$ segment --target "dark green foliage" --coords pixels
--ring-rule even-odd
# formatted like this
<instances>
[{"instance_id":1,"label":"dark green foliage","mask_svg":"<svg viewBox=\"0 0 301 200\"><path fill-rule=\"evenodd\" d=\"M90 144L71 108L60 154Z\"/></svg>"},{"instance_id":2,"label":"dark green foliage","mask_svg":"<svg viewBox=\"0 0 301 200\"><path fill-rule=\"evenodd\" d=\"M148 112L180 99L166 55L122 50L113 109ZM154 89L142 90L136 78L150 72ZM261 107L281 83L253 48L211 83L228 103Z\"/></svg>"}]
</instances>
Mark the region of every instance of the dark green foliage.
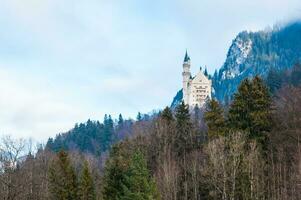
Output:
<instances>
[{"instance_id":1,"label":"dark green foliage","mask_svg":"<svg viewBox=\"0 0 301 200\"><path fill-rule=\"evenodd\" d=\"M176 120L176 125L175 146L175 150L176 152L179 156L186 153L190 151L193 145L193 140L197 139L196 138L192 138L192 133L191 135L192 129L192 124L190 120L190 118L189 109L187 105L185 105L183 101L182 102L177 108L175 116Z\"/></svg>"},{"instance_id":2,"label":"dark green foliage","mask_svg":"<svg viewBox=\"0 0 301 200\"><path fill-rule=\"evenodd\" d=\"M191 126L189 110L188 106L184 104L183 100L182 102L177 108L175 116L176 118L177 128L181 131L185 131L183 130Z\"/></svg>"},{"instance_id":3,"label":"dark green foliage","mask_svg":"<svg viewBox=\"0 0 301 200\"><path fill-rule=\"evenodd\" d=\"M74 170L68 158L68 154L64 151L60 151L57 156L57 160L54 161L50 167L49 172L49 188L51 199L56 200L73 200L78 199L77 193L78 189L78 187L77 178Z\"/></svg>"},{"instance_id":4,"label":"dark green foliage","mask_svg":"<svg viewBox=\"0 0 301 200\"><path fill-rule=\"evenodd\" d=\"M208 127L208 137L212 139L218 136L223 136L226 131L225 120L223 110L219 104L215 99L213 99L208 102L206 111L204 117L206 123Z\"/></svg>"},{"instance_id":5,"label":"dark green foliage","mask_svg":"<svg viewBox=\"0 0 301 200\"><path fill-rule=\"evenodd\" d=\"M102 193L103 193L103 198L107 200L117 200L121 199L122 195L123 186L122 184L124 181L124 175L128 166L129 159L128 161L129 154L124 150L123 143L119 143L119 144L113 146L111 150L109 159L107 160L105 168L105 172L103 184L104 185Z\"/></svg>"},{"instance_id":6,"label":"dark green foliage","mask_svg":"<svg viewBox=\"0 0 301 200\"><path fill-rule=\"evenodd\" d=\"M76 124L73 129L66 133L57 135L55 139L50 138L47 143L46 147L51 150L57 152L62 149L67 150L71 150L75 149L82 152L86 152L91 153L95 155L99 155L103 152L107 151L110 147L112 143L116 140L115 135L113 120L110 116L105 115L103 125L97 121L93 121L89 120L85 123Z\"/></svg>"},{"instance_id":7,"label":"dark green foliage","mask_svg":"<svg viewBox=\"0 0 301 200\"><path fill-rule=\"evenodd\" d=\"M139 111L136 118L137 121L142 121L142 115Z\"/></svg>"},{"instance_id":8,"label":"dark green foliage","mask_svg":"<svg viewBox=\"0 0 301 200\"><path fill-rule=\"evenodd\" d=\"M103 145L103 150L108 150L110 148L113 141L116 140L114 133L114 124L110 114L109 116L105 115L103 125L104 123L104 132L99 136L101 136L101 140Z\"/></svg>"},{"instance_id":9,"label":"dark green foliage","mask_svg":"<svg viewBox=\"0 0 301 200\"><path fill-rule=\"evenodd\" d=\"M84 165L82 171L82 172L79 183L79 189L78 196L79 200L95 200L96 198L95 190L93 181L92 176L89 169L88 162L86 161L85 160Z\"/></svg>"},{"instance_id":10,"label":"dark green foliage","mask_svg":"<svg viewBox=\"0 0 301 200\"><path fill-rule=\"evenodd\" d=\"M249 115L253 101L252 103L251 90L252 90L251 86L251 83L249 79L245 79L241 84L238 89L238 91L234 96L234 101L233 101L229 110L228 119L228 124L230 128L244 130L248 130L250 127L250 117Z\"/></svg>"},{"instance_id":11,"label":"dark green foliage","mask_svg":"<svg viewBox=\"0 0 301 200\"><path fill-rule=\"evenodd\" d=\"M270 90L271 93L273 94L281 88L282 82L282 78L281 73L272 68L269 72L267 77L266 82L267 85Z\"/></svg>"},{"instance_id":12,"label":"dark green foliage","mask_svg":"<svg viewBox=\"0 0 301 200\"><path fill-rule=\"evenodd\" d=\"M260 144L264 144L267 138L267 134L271 129L271 98L267 88L261 79L257 75L253 80L245 79L238 88L238 92L235 94L234 99L229 110L228 118L228 122L229 128L236 130L242 130L248 132L250 139L256 139Z\"/></svg>"},{"instance_id":13,"label":"dark green foliage","mask_svg":"<svg viewBox=\"0 0 301 200\"><path fill-rule=\"evenodd\" d=\"M124 121L124 120L121 114L119 114L118 121L118 125L119 127L123 125Z\"/></svg>"},{"instance_id":14,"label":"dark green foliage","mask_svg":"<svg viewBox=\"0 0 301 200\"><path fill-rule=\"evenodd\" d=\"M154 181L152 179L150 173L147 168L146 161L143 156L141 152L133 150L132 153L125 141L114 146L111 151L110 158L107 160L105 169L103 193L103 198L107 200L117 200L121 199L128 200L136 199L141 200L148 199L150 200L157 199L157 193Z\"/></svg>"},{"instance_id":15,"label":"dark green foliage","mask_svg":"<svg viewBox=\"0 0 301 200\"><path fill-rule=\"evenodd\" d=\"M168 122L172 121L173 119L173 115L171 109L168 107L166 107L162 112L160 116L162 119L167 121Z\"/></svg>"},{"instance_id":16,"label":"dark green foliage","mask_svg":"<svg viewBox=\"0 0 301 200\"><path fill-rule=\"evenodd\" d=\"M138 151L133 154L129 163L128 169L127 170L124 175L124 181L122 185L123 187L123 194L121 199L128 200L152 200L159 199L158 197L158 193L156 189L156 186L154 181L150 176L149 170L147 169L146 162L142 153Z\"/></svg>"},{"instance_id":17,"label":"dark green foliage","mask_svg":"<svg viewBox=\"0 0 301 200\"><path fill-rule=\"evenodd\" d=\"M253 80L252 89L251 94L253 102L252 109L250 115L252 122L251 120L252 125L250 130L251 132L251 137L254 137L261 140L265 140L264 135L261 134L265 134L271 131L272 121L271 114L272 116L271 109L271 104L272 102L271 97L266 86L263 81L260 77L256 76Z\"/></svg>"},{"instance_id":18,"label":"dark green foliage","mask_svg":"<svg viewBox=\"0 0 301 200\"><path fill-rule=\"evenodd\" d=\"M208 76L208 74L207 67L205 67L204 74L207 78Z\"/></svg>"},{"instance_id":19,"label":"dark green foliage","mask_svg":"<svg viewBox=\"0 0 301 200\"><path fill-rule=\"evenodd\" d=\"M287 85L291 85L295 87L297 87L301 85L301 64L298 62L290 69L280 71L276 71L276 70L272 68L269 72L269 73L266 79L266 83L272 94L275 95L281 87Z\"/></svg>"}]
</instances>

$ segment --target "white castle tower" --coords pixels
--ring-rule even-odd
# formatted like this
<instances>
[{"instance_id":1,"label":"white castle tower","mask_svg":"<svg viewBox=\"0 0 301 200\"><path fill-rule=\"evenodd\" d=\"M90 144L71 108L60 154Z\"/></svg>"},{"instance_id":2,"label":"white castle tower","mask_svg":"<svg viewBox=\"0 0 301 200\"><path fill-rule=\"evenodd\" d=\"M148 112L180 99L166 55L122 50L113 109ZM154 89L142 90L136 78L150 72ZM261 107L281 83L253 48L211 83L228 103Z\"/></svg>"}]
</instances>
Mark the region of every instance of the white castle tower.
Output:
<instances>
[{"instance_id":1,"label":"white castle tower","mask_svg":"<svg viewBox=\"0 0 301 200\"><path fill-rule=\"evenodd\" d=\"M191 65L190 58L188 55L187 51L186 51L184 59L182 77L183 75L183 99L185 104L190 105L188 106L193 108L193 107L197 106L200 108L204 106L205 102L209 99L211 99L211 91L212 83L210 79L206 76L205 76L200 67L200 70L196 76L192 77L191 74L190 69Z\"/></svg>"},{"instance_id":2,"label":"white castle tower","mask_svg":"<svg viewBox=\"0 0 301 200\"><path fill-rule=\"evenodd\" d=\"M183 99L185 104L188 104L189 100L189 85L191 77L190 68L190 58L187 53L187 49L186 51L183 65L183 74L182 72L183 79Z\"/></svg>"}]
</instances>

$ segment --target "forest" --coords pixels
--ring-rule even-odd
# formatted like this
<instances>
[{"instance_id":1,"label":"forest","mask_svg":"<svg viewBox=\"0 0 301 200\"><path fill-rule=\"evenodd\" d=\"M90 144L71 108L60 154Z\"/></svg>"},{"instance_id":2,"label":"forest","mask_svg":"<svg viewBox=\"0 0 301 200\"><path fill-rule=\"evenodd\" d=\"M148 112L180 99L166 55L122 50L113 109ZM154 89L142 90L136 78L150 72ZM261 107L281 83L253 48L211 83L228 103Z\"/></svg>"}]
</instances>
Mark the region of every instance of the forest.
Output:
<instances>
[{"instance_id":1,"label":"forest","mask_svg":"<svg viewBox=\"0 0 301 200\"><path fill-rule=\"evenodd\" d=\"M146 115L138 113L136 120L123 119L121 113L116 121L109 115L105 116L103 122L89 120L85 123L76 124L70 131L49 139L46 145L34 145L30 140L13 138L9 136L2 137L0 141L0 198L4 200L128 200L208 200L241 200L265 199L272 200L301 200L301 149L300 145L301 127L301 66L297 63L292 69L283 71L270 71L265 80L258 76L245 79L241 82L231 101L225 105L213 98L207 102L204 108L189 109L183 102L175 109L167 107L161 111Z\"/></svg>"}]
</instances>

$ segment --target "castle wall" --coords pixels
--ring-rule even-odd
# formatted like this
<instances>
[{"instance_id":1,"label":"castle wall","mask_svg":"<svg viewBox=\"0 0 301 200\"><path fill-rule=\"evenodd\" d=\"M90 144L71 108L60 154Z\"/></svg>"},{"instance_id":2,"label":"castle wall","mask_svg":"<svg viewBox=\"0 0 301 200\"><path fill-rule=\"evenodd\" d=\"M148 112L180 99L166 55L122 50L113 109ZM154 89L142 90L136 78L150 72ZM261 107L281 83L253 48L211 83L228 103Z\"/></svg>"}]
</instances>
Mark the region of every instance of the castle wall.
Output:
<instances>
[{"instance_id":1,"label":"castle wall","mask_svg":"<svg viewBox=\"0 0 301 200\"><path fill-rule=\"evenodd\" d=\"M192 83L190 88L189 95L190 96L188 105L192 107L198 106L199 108L203 107L206 102L207 98L211 99L211 81L205 80L201 81L203 82L194 82Z\"/></svg>"},{"instance_id":2,"label":"castle wall","mask_svg":"<svg viewBox=\"0 0 301 200\"><path fill-rule=\"evenodd\" d=\"M201 70L198 73L194 78L191 78L190 67L190 59L187 54L187 51L186 53L183 65L183 74L182 72L183 80L183 97L184 103L188 105L193 108L196 106L201 107L199 108L203 107L207 100L207 99L211 99L211 94L212 82L203 74Z\"/></svg>"}]
</instances>

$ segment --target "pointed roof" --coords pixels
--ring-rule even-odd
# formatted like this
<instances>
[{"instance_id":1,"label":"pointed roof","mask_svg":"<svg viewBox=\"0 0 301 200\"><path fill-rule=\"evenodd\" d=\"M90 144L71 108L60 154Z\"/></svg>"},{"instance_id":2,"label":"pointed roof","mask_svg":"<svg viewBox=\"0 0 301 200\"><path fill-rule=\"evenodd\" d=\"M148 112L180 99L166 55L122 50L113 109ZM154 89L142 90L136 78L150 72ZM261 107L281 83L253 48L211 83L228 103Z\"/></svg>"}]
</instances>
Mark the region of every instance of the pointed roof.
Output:
<instances>
[{"instance_id":1,"label":"pointed roof","mask_svg":"<svg viewBox=\"0 0 301 200\"><path fill-rule=\"evenodd\" d=\"M185 62L186 62L190 61L190 57L188 56L187 49L186 51L184 61Z\"/></svg>"},{"instance_id":2,"label":"pointed roof","mask_svg":"<svg viewBox=\"0 0 301 200\"><path fill-rule=\"evenodd\" d=\"M194 77L193 76L192 83L196 83L200 82L201 79L202 81L202 83L206 83L210 82L209 78L207 76L206 77L202 71L199 71Z\"/></svg>"}]
</instances>

